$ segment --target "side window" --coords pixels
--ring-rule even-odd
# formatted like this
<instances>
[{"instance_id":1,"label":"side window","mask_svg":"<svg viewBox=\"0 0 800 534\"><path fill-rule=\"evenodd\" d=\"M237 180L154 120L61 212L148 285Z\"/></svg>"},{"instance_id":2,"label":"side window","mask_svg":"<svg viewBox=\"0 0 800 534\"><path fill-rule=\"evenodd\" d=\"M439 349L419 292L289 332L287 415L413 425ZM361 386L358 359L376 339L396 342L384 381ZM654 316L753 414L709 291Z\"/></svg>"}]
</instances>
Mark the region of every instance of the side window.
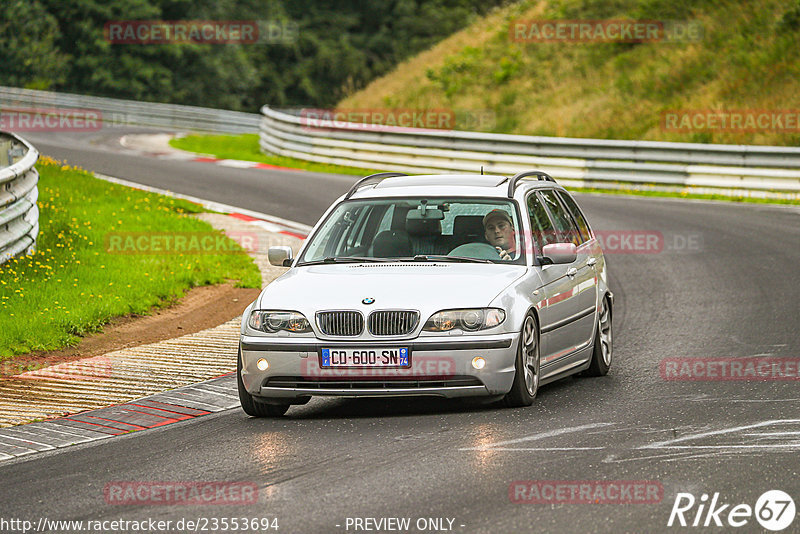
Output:
<instances>
[{"instance_id":1,"label":"side window","mask_svg":"<svg viewBox=\"0 0 800 534\"><path fill-rule=\"evenodd\" d=\"M346 254L348 250L354 247L359 234L363 232L363 226L366 216L367 208L364 206L357 206L346 210L336 222L331 238L325 248L325 255L330 256Z\"/></svg>"},{"instance_id":2,"label":"side window","mask_svg":"<svg viewBox=\"0 0 800 534\"><path fill-rule=\"evenodd\" d=\"M395 210L395 206L393 203L385 212L381 220L376 231L376 235L383 231L390 230Z\"/></svg>"},{"instance_id":3,"label":"side window","mask_svg":"<svg viewBox=\"0 0 800 534\"><path fill-rule=\"evenodd\" d=\"M363 244L368 221L370 215L373 211L374 208L370 206L365 206L359 210L355 224L353 225L351 234L348 239L347 250L360 248ZM341 253L346 251L340 251Z\"/></svg>"},{"instance_id":4,"label":"side window","mask_svg":"<svg viewBox=\"0 0 800 534\"><path fill-rule=\"evenodd\" d=\"M581 240L578 230L572 218L566 211L555 195L555 190L544 190L539 192L549 212L552 216L554 226L559 237L559 241L567 243L571 242L578 246Z\"/></svg>"},{"instance_id":5,"label":"side window","mask_svg":"<svg viewBox=\"0 0 800 534\"><path fill-rule=\"evenodd\" d=\"M557 237L551 221L541 201L534 192L528 196L527 203L527 207L531 225L532 235L535 245L540 252L545 245L552 243L557 242Z\"/></svg>"},{"instance_id":6,"label":"side window","mask_svg":"<svg viewBox=\"0 0 800 534\"><path fill-rule=\"evenodd\" d=\"M569 211L570 212L580 231L582 238L581 242L583 243L591 239L592 235L588 223L585 218L574 199L569 194L559 191L557 194Z\"/></svg>"}]
</instances>

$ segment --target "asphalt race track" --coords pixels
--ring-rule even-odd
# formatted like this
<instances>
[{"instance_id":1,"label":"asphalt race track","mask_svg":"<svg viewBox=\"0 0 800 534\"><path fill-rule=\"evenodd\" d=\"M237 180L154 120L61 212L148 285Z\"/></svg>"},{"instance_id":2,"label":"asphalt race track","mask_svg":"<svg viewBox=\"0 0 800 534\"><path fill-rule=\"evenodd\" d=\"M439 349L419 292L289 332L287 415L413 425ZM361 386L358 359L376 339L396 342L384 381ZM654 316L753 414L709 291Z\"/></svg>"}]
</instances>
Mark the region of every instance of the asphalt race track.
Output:
<instances>
[{"instance_id":1,"label":"asphalt race track","mask_svg":"<svg viewBox=\"0 0 800 534\"><path fill-rule=\"evenodd\" d=\"M194 420L0 464L0 504L3 516L31 520L164 520L228 518L277 518L282 533L365 532L379 529L365 519L410 518L409 532L453 531L466 533L559 532L764 532L754 516L738 529L727 524L729 510L742 503L752 507L767 490L783 490L800 505L800 380L668 380L666 358L800 358L800 209L678 200L579 195L594 230L616 236L658 231L663 238L658 250L606 253L615 298L613 367L605 378L569 378L544 387L532 408L514 409L433 399L314 399L278 420L253 420L236 408ZM347 190L356 177L224 167L126 154L112 135L94 134L27 134L41 152L111 176L312 224L333 199ZM240 505L116 504L103 496L110 484L155 481L243 482L257 487L256 503ZM661 489L655 502L569 502L564 495L545 504L511 502L531 498L530 486L518 494L515 481L563 481L648 482ZM666 528L678 493L691 493L698 502L685 515L688 526ZM718 515L725 527L716 527L704 511L692 528L703 493L711 499L730 506ZM784 531L800 532L800 518Z\"/></svg>"}]
</instances>

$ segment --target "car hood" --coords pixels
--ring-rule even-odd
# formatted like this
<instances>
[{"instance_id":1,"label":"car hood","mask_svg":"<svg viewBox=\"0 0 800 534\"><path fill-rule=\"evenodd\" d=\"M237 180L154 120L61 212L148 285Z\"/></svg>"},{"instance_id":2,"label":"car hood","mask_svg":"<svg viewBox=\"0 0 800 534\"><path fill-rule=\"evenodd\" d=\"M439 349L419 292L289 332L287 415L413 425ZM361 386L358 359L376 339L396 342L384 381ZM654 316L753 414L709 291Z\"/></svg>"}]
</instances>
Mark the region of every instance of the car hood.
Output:
<instances>
[{"instance_id":1,"label":"car hood","mask_svg":"<svg viewBox=\"0 0 800 534\"><path fill-rule=\"evenodd\" d=\"M295 310L310 313L320 310L345 309L412 309L421 310L487 306L500 292L526 272L526 266L494 264L414 263L372 263L337 265L320 265L294 268L268 285L261 294L258 305L261 309ZM365 298L375 299L372 305L362 304Z\"/></svg>"}]
</instances>

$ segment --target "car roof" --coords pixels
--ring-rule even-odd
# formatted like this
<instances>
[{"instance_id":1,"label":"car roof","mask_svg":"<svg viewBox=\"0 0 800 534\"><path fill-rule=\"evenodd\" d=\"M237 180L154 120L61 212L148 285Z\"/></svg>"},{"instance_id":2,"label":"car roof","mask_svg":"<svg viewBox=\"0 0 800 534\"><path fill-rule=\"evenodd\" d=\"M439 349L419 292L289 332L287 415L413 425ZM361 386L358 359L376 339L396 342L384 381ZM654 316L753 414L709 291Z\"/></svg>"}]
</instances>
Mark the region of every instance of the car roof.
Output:
<instances>
[{"instance_id":1,"label":"car roof","mask_svg":"<svg viewBox=\"0 0 800 534\"><path fill-rule=\"evenodd\" d=\"M508 199L508 177L497 175L467 174L435 174L433 175L420 175L387 177L373 184L366 184L351 195L350 199L360 199L384 197L432 196L502 198ZM516 189L551 188L555 186L562 189L556 182L535 180L521 180Z\"/></svg>"}]
</instances>

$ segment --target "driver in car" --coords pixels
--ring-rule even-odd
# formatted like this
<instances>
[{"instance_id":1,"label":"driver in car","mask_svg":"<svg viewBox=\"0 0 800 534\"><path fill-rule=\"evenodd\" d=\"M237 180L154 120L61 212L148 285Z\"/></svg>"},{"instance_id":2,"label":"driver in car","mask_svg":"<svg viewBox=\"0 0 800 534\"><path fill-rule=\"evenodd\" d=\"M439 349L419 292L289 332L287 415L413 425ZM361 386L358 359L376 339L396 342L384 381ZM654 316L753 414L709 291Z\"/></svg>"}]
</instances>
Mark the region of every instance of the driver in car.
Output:
<instances>
[{"instance_id":1,"label":"driver in car","mask_svg":"<svg viewBox=\"0 0 800 534\"><path fill-rule=\"evenodd\" d=\"M506 260L511 260L515 252L515 238L512 220L507 212L501 209L494 209L485 215L483 219L483 224L487 241L496 248L501 259Z\"/></svg>"}]
</instances>

